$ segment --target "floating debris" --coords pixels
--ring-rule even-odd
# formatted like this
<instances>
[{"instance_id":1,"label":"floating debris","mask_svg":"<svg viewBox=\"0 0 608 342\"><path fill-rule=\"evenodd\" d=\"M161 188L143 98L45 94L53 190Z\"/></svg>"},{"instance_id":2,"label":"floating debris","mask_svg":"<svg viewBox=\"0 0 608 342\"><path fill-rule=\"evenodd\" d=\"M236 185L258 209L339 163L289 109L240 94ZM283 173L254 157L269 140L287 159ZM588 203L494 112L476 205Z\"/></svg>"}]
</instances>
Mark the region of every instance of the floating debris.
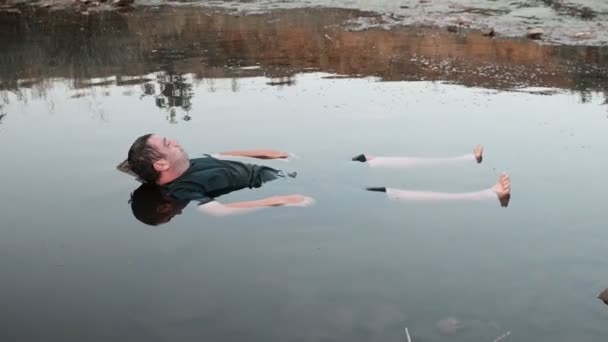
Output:
<instances>
[{"instance_id":1,"label":"floating debris","mask_svg":"<svg viewBox=\"0 0 608 342\"><path fill-rule=\"evenodd\" d=\"M406 338L406 342L412 342L407 326L405 329Z\"/></svg>"},{"instance_id":2,"label":"floating debris","mask_svg":"<svg viewBox=\"0 0 608 342\"><path fill-rule=\"evenodd\" d=\"M607 288L597 297L604 302L604 304L608 305L608 288Z\"/></svg>"},{"instance_id":3,"label":"floating debris","mask_svg":"<svg viewBox=\"0 0 608 342\"><path fill-rule=\"evenodd\" d=\"M540 28L529 28L527 32L526 36L531 39L540 39L543 34L544 34L544 30Z\"/></svg>"},{"instance_id":4,"label":"floating debris","mask_svg":"<svg viewBox=\"0 0 608 342\"><path fill-rule=\"evenodd\" d=\"M567 35L570 37L574 39L580 40L591 39L596 37L595 33L590 31L580 31L582 32L577 32L573 34Z\"/></svg>"},{"instance_id":5,"label":"floating debris","mask_svg":"<svg viewBox=\"0 0 608 342\"><path fill-rule=\"evenodd\" d=\"M112 3L112 5L116 6L121 7L129 6L134 4L134 0L114 0Z\"/></svg>"}]
</instances>

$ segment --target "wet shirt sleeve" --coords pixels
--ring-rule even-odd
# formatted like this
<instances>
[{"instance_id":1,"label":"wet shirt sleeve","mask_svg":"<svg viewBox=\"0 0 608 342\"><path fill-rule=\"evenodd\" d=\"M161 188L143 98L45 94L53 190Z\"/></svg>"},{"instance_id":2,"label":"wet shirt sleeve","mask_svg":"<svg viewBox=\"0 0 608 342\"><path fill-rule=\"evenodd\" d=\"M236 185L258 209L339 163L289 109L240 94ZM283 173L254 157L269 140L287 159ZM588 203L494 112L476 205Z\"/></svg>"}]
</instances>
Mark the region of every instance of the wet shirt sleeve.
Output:
<instances>
[{"instance_id":1,"label":"wet shirt sleeve","mask_svg":"<svg viewBox=\"0 0 608 342\"><path fill-rule=\"evenodd\" d=\"M212 196L210 196L206 193L199 190L188 188L179 188L171 191L171 196L180 201L185 202L196 201L200 205L205 204L214 200Z\"/></svg>"}]
</instances>

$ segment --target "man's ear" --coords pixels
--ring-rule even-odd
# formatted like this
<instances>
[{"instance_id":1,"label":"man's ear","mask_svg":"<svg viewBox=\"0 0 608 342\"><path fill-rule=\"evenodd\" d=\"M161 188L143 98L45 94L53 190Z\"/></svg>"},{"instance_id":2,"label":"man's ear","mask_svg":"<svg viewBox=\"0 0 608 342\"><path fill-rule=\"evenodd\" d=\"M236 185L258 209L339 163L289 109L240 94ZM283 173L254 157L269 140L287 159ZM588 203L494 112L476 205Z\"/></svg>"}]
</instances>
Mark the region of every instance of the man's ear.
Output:
<instances>
[{"instance_id":1,"label":"man's ear","mask_svg":"<svg viewBox=\"0 0 608 342\"><path fill-rule=\"evenodd\" d=\"M167 160L163 159L161 159L153 163L153 165L155 170L159 172L161 172L165 171L169 168L169 164Z\"/></svg>"}]
</instances>

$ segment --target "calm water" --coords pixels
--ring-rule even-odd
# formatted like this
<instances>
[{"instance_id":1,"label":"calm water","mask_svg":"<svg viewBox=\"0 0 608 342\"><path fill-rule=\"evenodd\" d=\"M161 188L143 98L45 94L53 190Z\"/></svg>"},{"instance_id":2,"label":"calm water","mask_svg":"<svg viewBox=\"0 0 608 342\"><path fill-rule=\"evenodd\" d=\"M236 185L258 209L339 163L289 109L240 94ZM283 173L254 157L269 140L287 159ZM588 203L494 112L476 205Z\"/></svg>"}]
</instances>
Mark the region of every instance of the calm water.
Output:
<instances>
[{"instance_id":1,"label":"calm water","mask_svg":"<svg viewBox=\"0 0 608 342\"><path fill-rule=\"evenodd\" d=\"M251 17L235 17L204 9L166 9L153 12L84 17L58 13L10 22L0 38L0 141L3 163L0 204L1 341L404 341L407 326L414 341L491 341L509 331L508 341L604 341L608 335L608 309L595 296L608 286L608 261L605 201L608 140L608 110L606 92L606 50L594 48L539 47L530 42L401 29L354 32L341 28L343 21L364 15L352 10L292 10ZM192 156L229 149L269 147L293 152L301 158L288 162L275 161L264 163L300 173L297 179L230 194L222 201L241 201L279 194L302 193L317 199L311 208L276 208L241 217L217 218L202 216L191 206L169 223L153 229L140 223L130 214L129 195L139 184L115 169L136 137L149 131L178 138ZM491 186L503 169L512 176L513 196L507 209L494 202L426 204L391 202L381 195L361 190L367 186L391 186L418 190L473 191ZM451 156L470 152L476 143L483 143L487 150L482 165L400 171L372 169L348 161L360 152L425 156ZM445 320L459 320L457 331L445 331ZM153 16L157 25L145 27Z\"/></svg>"}]
</instances>

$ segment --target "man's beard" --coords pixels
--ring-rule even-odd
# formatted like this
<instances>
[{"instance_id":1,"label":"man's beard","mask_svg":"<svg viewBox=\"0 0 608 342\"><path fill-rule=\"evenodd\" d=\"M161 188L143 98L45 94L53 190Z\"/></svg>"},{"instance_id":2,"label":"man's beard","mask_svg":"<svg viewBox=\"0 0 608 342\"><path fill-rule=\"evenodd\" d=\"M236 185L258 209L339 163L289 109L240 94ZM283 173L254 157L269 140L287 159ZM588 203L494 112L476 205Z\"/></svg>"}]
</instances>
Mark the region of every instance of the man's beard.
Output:
<instances>
[{"instance_id":1,"label":"man's beard","mask_svg":"<svg viewBox=\"0 0 608 342\"><path fill-rule=\"evenodd\" d=\"M186 171L190 166L190 160L187 154L184 152L183 156L178 160L175 162L175 166L174 169L179 172L182 173Z\"/></svg>"}]
</instances>

